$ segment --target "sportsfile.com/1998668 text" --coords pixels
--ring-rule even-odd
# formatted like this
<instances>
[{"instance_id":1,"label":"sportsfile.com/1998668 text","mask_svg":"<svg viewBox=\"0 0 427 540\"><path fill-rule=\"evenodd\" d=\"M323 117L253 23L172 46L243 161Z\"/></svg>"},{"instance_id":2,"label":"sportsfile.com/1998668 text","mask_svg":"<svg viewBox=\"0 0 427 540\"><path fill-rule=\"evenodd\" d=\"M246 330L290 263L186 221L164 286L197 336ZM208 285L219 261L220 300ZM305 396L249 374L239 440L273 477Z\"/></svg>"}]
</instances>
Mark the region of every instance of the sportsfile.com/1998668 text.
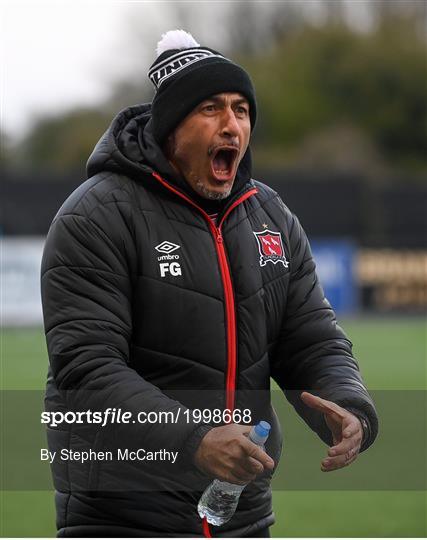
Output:
<instances>
[{"instance_id":1,"label":"sportsfile.com/1998668 text","mask_svg":"<svg viewBox=\"0 0 427 540\"><path fill-rule=\"evenodd\" d=\"M130 411L124 411L120 408L108 408L102 411L94 411L90 410L82 411L45 411L41 413L41 423L46 424L50 427L55 427L64 423L69 424L100 424L102 427L108 424L138 424L178 423L180 419L187 423L197 423L201 422L217 424L239 423L248 424L252 423L252 415L250 409L235 409L232 411L229 409L184 409L178 408L173 411L140 411L136 414Z\"/></svg>"}]
</instances>

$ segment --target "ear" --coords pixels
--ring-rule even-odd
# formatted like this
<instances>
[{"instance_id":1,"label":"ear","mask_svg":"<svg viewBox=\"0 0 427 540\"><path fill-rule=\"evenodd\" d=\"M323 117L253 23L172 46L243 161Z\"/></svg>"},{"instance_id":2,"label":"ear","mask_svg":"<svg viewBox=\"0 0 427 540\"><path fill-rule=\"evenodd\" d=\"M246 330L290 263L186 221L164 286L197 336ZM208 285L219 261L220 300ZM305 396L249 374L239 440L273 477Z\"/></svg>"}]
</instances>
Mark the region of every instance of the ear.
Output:
<instances>
[{"instance_id":1,"label":"ear","mask_svg":"<svg viewBox=\"0 0 427 540\"><path fill-rule=\"evenodd\" d=\"M164 154L168 159L168 160L172 160L174 154L175 146L175 139L174 132L170 133L165 141L162 150Z\"/></svg>"}]
</instances>

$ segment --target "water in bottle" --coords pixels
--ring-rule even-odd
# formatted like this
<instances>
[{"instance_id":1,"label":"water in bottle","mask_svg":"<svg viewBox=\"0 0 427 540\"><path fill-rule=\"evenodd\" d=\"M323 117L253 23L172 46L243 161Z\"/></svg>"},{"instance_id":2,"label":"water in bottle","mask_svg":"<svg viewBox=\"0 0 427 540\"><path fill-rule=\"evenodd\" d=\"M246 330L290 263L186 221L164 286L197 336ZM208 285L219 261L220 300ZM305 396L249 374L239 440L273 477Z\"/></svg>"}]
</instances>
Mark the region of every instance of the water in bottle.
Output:
<instances>
[{"instance_id":1,"label":"water in bottle","mask_svg":"<svg viewBox=\"0 0 427 540\"><path fill-rule=\"evenodd\" d=\"M246 485L233 484L215 479L205 490L200 499L198 505L198 512L201 517L206 519L210 524L217 526L221 525L229 521L234 514L241 494ZM264 450L264 444L268 437L271 427L268 422L262 421L253 427L249 435L249 439Z\"/></svg>"}]
</instances>

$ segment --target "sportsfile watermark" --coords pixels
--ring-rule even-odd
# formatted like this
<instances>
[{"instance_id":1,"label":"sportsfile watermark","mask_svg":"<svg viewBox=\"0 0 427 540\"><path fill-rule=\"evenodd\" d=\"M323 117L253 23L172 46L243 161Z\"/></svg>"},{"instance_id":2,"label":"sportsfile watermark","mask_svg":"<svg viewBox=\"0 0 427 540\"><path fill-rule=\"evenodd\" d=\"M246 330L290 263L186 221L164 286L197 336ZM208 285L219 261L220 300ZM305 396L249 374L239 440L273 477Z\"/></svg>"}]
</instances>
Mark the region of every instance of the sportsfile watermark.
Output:
<instances>
[{"instance_id":1,"label":"sportsfile watermark","mask_svg":"<svg viewBox=\"0 0 427 540\"><path fill-rule=\"evenodd\" d=\"M40 460L45 461L52 465L55 461L68 462L74 462L82 464L89 462L102 461L112 462L116 461L131 462L139 462L168 461L174 464L178 457L179 451L170 451L163 448L156 450L148 450L145 448L140 448L133 450L126 448L118 448L114 450L96 451L92 449L80 451L65 448L55 451L51 451L47 448L40 448Z\"/></svg>"},{"instance_id":2,"label":"sportsfile watermark","mask_svg":"<svg viewBox=\"0 0 427 540\"><path fill-rule=\"evenodd\" d=\"M0 442L0 474L3 490L49 490L53 489L51 468L55 471L55 478L75 479L81 489L125 492L136 488L153 492L166 485L180 485L182 490L197 491L207 483L205 477L198 473L187 451L192 433L206 426L219 427L229 422L229 412L221 408L224 398L224 391L205 392L187 390L170 393L167 403L173 410L144 410L143 396L137 396L121 406L108 406L97 392L78 392L61 395L62 409L56 410L43 391L2 391L1 396L0 419L2 435ZM269 392L236 392L236 410L231 422L250 425L266 419L272 427L265 449L277 465L272 478L272 490L338 491L425 491L427 475L427 392L423 390L379 390L370 392L376 405L379 419L379 434L373 446L361 454L349 467L328 473L322 473L320 464L327 454L328 446L304 422L280 390ZM185 471L194 471L190 484L186 480ZM63 491L70 489L70 485L60 483L56 488ZM203 399L207 406L193 407ZM245 409L250 409L250 415L245 416ZM211 402L219 405L210 408ZM55 393L53 400L60 400Z\"/></svg>"},{"instance_id":3,"label":"sportsfile watermark","mask_svg":"<svg viewBox=\"0 0 427 540\"><path fill-rule=\"evenodd\" d=\"M232 410L228 409L186 409L178 408L174 411L140 411L135 414L133 412L114 407L99 411L93 411L89 409L85 411L69 411L65 412L59 411L42 411L40 418L40 422L52 428L60 426L62 424L94 424L104 427L108 424L178 424L181 418L187 423L226 424L232 423L239 424L251 424L252 420L252 414L250 409L236 409Z\"/></svg>"}]
</instances>

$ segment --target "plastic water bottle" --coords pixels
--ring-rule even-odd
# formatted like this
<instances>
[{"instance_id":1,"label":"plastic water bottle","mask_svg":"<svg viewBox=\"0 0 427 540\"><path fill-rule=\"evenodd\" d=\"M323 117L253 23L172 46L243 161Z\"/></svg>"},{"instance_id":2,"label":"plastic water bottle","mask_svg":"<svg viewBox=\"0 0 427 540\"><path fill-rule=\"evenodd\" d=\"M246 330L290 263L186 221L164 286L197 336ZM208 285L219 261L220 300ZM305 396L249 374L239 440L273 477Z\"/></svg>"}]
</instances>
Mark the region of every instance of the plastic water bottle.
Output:
<instances>
[{"instance_id":1,"label":"plastic water bottle","mask_svg":"<svg viewBox=\"0 0 427 540\"><path fill-rule=\"evenodd\" d=\"M198 504L198 512L201 518L206 518L207 522L215 526L219 526L229 521L236 511L240 495L247 484L243 485L234 484L216 479L204 490ZM250 430L249 439L264 450L264 444L268 438L271 427L269 423L265 421L261 421Z\"/></svg>"}]
</instances>

